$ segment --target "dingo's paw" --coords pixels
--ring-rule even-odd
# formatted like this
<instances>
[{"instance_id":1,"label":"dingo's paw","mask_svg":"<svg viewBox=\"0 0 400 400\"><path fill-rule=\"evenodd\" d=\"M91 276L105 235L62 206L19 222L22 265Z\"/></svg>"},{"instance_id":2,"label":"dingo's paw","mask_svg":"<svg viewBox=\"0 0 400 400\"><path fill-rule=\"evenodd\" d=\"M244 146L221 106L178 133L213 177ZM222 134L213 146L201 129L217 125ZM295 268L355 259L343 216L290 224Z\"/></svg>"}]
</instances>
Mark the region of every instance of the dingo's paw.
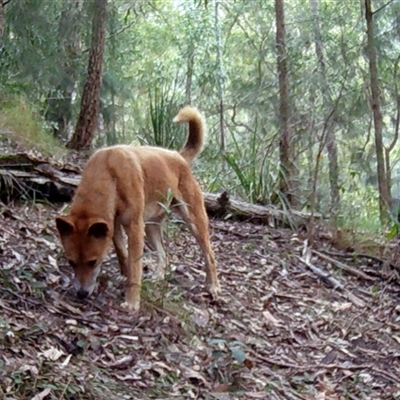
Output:
<instances>
[{"instance_id":1,"label":"dingo's paw","mask_svg":"<svg viewBox=\"0 0 400 400\"><path fill-rule=\"evenodd\" d=\"M138 302L134 302L130 303L125 301L125 302L121 304L121 307L129 311L135 312L139 311L140 307L140 303Z\"/></svg>"},{"instance_id":2,"label":"dingo's paw","mask_svg":"<svg viewBox=\"0 0 400 400\"><path fill-rule=\"evenodd\" d=\"M218 280L217 282L210 283L206 285L206 287L207 291L211 294L214 299L218 298L218 296L221 292L221 288Z\"/></svg>"}]
</instances>

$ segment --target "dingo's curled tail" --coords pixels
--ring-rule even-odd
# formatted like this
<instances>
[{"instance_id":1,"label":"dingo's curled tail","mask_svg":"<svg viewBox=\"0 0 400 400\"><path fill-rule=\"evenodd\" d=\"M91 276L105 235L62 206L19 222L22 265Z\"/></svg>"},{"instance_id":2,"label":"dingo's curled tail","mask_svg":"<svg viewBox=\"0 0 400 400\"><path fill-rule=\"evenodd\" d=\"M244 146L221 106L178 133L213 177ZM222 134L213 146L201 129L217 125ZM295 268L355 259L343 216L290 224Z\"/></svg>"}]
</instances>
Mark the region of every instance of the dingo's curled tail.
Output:
<instances>
[{"instance_id":1,"label":"dingo's curled tail","mask_svg":"<svg viewBox=\"0 0 400 400\"><path fill-rule=\"evenodd\" d=\"M203 148L205 140L206 132L206 124L204 118L200 112L195 108L190 106L186 106L180 110L173 120L173 122L179 123L183 123L185 122L189 123L189 133L185 144L180 151L180 153L187 161L189 163L198 155L200 154Z\"/></svg>"}]
</instances>

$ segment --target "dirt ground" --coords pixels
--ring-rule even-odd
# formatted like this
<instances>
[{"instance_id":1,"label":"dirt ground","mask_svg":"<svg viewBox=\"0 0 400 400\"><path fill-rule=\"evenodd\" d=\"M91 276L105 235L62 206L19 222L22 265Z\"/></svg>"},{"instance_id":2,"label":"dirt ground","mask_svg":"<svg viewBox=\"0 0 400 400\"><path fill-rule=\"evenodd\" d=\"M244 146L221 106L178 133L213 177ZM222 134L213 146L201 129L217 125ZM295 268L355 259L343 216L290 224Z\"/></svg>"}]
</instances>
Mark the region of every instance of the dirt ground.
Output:
<instances>
[{"instance_id":1,"label":"dirt ground","mask_svg":"<svg viewBox=\"0 0 400 400\"><path fill-rule=\"evenodd\" d=\"M0 399L13 399L116 399L400 399L400 287L397 279L384 279L376 272L383 268L379 260L338 251L322 240L311 249L292 231L248 223L211 220L212 242L217 258L223 295L215 302L203 291L204 271L199 249L185 227L178 221L171 221L165 229L169 260L169 273L165 282L157 283L150 280L154 255L145 256L146 273L143 288L142 307L138 315L131 315L120 307L123 297L123 281L119 274L115 255L111 253L104 265L97 292L86 303L77 302L71 283L71 272L63 256L55 231L54 217L60 208L32 203L0 206ZM324 279L315 273L321 270L329 274Z\"/></svg>"}]
</instances>

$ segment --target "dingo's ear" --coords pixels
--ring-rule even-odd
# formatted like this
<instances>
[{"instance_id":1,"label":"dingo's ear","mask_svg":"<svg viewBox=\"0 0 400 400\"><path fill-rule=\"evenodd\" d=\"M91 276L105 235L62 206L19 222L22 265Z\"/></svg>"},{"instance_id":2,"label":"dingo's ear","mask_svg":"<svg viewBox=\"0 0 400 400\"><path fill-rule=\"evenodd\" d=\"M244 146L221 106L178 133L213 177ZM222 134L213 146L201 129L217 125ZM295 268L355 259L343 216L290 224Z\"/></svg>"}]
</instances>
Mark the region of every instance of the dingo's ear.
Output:
<instances>
[{"instance_id":1,"label":"dingo's ear","mask_svg":"<svg viewBox=\"0 0 400 400\"><path fill-rule=\"evenodd\" d=\"M56 220L56 226L59 233L61 237L67 236L73 233L74 229L75 229L74 224L67 218L69 217L57 217Z\"/></svg>"},{"instance_id":2,"label":"dingo's ear","mask_svg":"<svg viewBox=\"0 0 400 400\"><path fill-rule=\"evenodd\" d=\"M102 221L96 221L89 226L87 233L88 236L91 236L95 238L100 239L107 237L109 230L107 223Z\"/></svg>"}]
</instances>

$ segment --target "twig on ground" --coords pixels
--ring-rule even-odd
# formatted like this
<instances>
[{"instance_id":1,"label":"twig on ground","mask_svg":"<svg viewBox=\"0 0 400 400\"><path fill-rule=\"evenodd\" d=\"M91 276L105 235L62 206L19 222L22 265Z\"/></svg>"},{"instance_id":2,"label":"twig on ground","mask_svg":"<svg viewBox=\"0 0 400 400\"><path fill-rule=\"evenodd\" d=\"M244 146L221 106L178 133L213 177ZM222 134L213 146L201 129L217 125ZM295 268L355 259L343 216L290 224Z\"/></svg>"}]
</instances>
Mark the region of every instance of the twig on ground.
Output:
<instances>
[{"instance_id":1,"label":"twig on ground","mask_svg":"<svg viewBox=\"0 0 400 400\"><path fill-rule=\"evenodd\" d=\"M328 256L316 250L311 250L314 254L332 263L338 267L339 268L353 275L368 281L375 281L376 279L370 276L365 273L347 265Z\"/></svg>"},{"instance_id":2,"label":"twig on ground","mask_svg":"<svg viewBox=\"0 0 400 400\"><path fill-rule=\"evenodd\" d=\"M327 281L332 285L334 289L338 288L344 293L347 298L357 306L361 307L365 307L365 302L358 298L344 287L344 285L335 278L333 277L327 272L315 266L308 261L301 257L297 256L298 259L303 263L314 273L318 276Z\"/></svg>"},{"instance_id":3,"label":"twig on ground","mask_svg":"<svg viewBox=\"0 0 400 400\"><path fill-rule=\"evenodd\" d=\"M314 364L304 365L304 366L273 360L259 354L252 352L253 355L260 360L272 365L281 367L286 368L291 368L297 371L302 372L306 372L312 370L319 369L337 369L353 371L360 370L369 370L381 375L394 382L400 384L400 379L389 372L380 369L371 364Z\"/></svg>"},{"instance_id":4,"label":"twig on ground","mask_svg":"<svg viewBox=\"0 0 400 400\"><path fill-rule=\"evenodd\" d=\"M344 285L335 278L331 276L331 274L315 266L308 261L301 257L297 256L297 258L311 270L314 274L323 279L327 281L334 289L338 288L342 290L344 289Z\"/></svg>"},{"instance_id":5,"label":"twig on ground","mask_svg":"<svg viewBox=\"0 0 400 400\"><path fill-rule=\"evenodd\" d=\"M360 253L343 253L325 250L324 249L324 253L325 253L332 256L338 257L355 259L360 258L369 258L381 264L384 264L390 261L387 259L383 259L375 255ZM391 267L395 268L395 266L393 263L389 263Z\"/></svg>"}]
</instances>

